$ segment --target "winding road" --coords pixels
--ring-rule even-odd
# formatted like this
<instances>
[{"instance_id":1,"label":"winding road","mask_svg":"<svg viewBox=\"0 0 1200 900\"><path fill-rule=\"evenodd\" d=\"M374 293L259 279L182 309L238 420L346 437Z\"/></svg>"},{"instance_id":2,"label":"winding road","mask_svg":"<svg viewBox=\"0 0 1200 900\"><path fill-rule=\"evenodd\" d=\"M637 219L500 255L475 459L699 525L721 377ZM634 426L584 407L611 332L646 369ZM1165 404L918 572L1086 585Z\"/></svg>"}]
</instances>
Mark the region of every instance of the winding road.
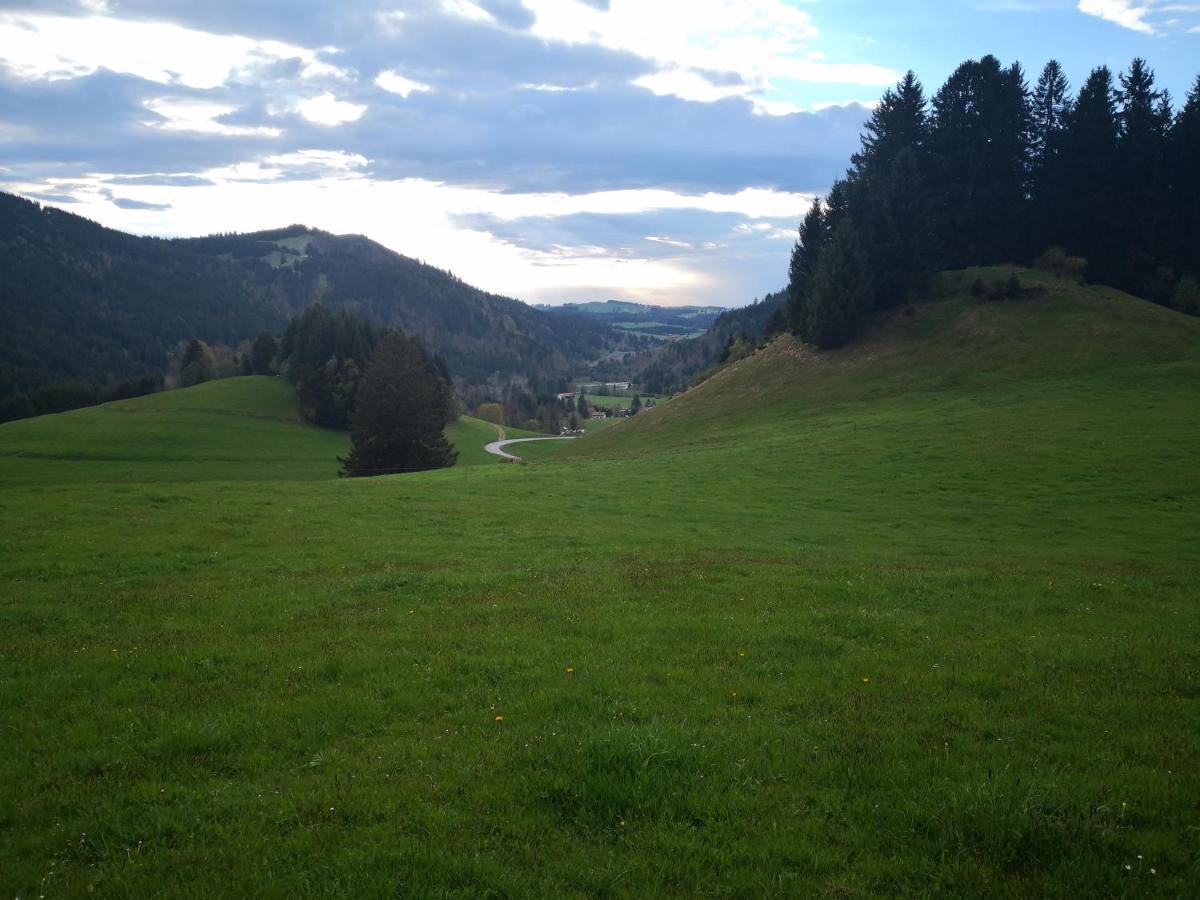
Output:
<instances>
[{"instance_id":1,"label":"winding road","mask_svg":"<svg viewBox=\"0 0 1200 900\"><path fill-rule=\"evenodd\" d=\"M523 459L513 454L506 452L504 448L511 445L535 441L562 440L574 440L574 437L546 437L532 438L506 439L504 430L500 425L496 425L498 440L485 445L486 452L500 457L508 461L519 462Z\"/></svg>"}]
</instances>

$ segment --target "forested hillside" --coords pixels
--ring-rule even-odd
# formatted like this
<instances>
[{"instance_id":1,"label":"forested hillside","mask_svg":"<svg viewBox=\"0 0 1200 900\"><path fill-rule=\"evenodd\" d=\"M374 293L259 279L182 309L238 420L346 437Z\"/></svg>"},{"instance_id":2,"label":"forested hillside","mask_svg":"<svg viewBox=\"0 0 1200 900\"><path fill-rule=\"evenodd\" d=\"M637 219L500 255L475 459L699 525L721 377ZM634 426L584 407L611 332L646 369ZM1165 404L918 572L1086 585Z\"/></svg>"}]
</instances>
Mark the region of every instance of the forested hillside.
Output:
<instances>
[{"instance_id":1,"label":"forested hillside","mask_svg":"<svg viewBox=\"0 0 1200 900\"><path fill-rule=\"evenodd\" d=\"M845 176L803 218L790 262L787 289L749 307L724 314L704 336L668 345L638 359L637 379L649 390L665 393L686 387L718 363L743 354L764 338L788 329L817 347L832 348L855 341L876 314L912 301L940 270L1013 262L1121 290L1194 316L1200 309L1200 78L1177 110L1145 60L1137 59L1120 75L1100 65L1074 93L1058 61L1048 62L1032 86L1019 62L1005 67L994 56L963 62L930 100L912 71L884 95L865 127L860 148ZM1019 286L981 281L972 287L980 297L1015 299Z\"/></svg>"},{"instance_id":2,"label":"forested hillside","mask_svg":"<svg viewBox=\"0 0 1200 900\"><path fill-rule=\"evenodd\" d=\"M0 192L0 401L47 384L75 381L106 383L164 368L168 351L179 341L197 337L209 342L235 343L267 329L280 328L286 320L283 311L262 302L249 271L216 258L196 254L168 241L137 237L102 227L89 220Z\"/></svg>"},{"instance_id":3,"label":"forested hillside","mask_svg":"<svg viewBox=\"0 0 1200 900\"><path fill-rule=\"evenodd\" d=\"M1076 94L1056 61L1048 62L1032 89L1019 62L1005 67L993 55L962 63L929 101L912 71L882 98L872 115L849 171L804 218L790 265L786 323L804 340L828 349L854 341L875 313L907 302L939 270L1011 262L1037 263L1042 268L1114 287L1183 312L1200 314L1200 78L1178 111L1144 59L1136 59L1118 76L1104 65L1094 69Z\"/></svg>"},{"instance_id":4,"label":"forested hillside","mask_svg":"<svg viewBox=\"0 0 1200 900\"><path fill-rule=\"evenodd\" d=\"M99 226L88 220L8 194L0 194L0 405L44 387L71 382L100 387L161 370L180 343L194 339L233 346L267 332L281 333L290 319L316 303L416 335L448 362L462 390L502 391L508 384L533 384L587 362L626 342L602 324L572 317L551 316L515 300L479 291L448 273L399 255L361 236L336 236L298 226L271 232L171 241L133 236Z\"/></svg>"},{"instance_id":5,"label":"forested hillside","mask_svg":"<svg viewBox=\"0 0 1200 900\"><path fill-rule=\"evenodd\" d=\"M746 307L726 311L719 316L706 333L701 336L668 344L641 360L636 376L639 383L650 393L669 394L688 387L695 377L719 362L730 352L735 352L738 345L749 347L758 343L779 321L786 297L784 291L768 295Z\"/></svg>"},{"instance_id":6,"label":"forested hillside","mask_svg":"<svg viewBox=\"0 0 1200 900\"><path fill-rule=\"evenodd\" d=\"M317 302L417 335L449 362L456 376L474 383L496 373L536 375L563 370L578 361L592 359L607 350L611 342L609 330L596 322L548 315L519 301L478 290L449 273L398 254L362 236L336 236L299 225L282 230L177 241L178 245L200 254L219 255L236 261L253 274L277 308L289 318Z\"/></svg>"}]
</instances>

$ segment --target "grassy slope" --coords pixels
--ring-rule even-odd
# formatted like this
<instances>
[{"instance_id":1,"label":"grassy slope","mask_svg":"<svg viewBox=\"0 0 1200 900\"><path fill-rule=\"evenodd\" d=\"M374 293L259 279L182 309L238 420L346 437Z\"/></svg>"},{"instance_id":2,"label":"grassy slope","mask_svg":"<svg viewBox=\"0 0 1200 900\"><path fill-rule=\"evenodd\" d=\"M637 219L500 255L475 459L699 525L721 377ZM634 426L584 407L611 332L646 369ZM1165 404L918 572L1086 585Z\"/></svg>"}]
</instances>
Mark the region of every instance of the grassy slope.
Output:
<instances>
[{"instance_id":1,"label":"grassy slope","mask_svg":"<svg viewBox=\"0 0 1200 900\"><path fill-rule=\"evenodd\" d=\"M489 422L471 417L463 416L447 429L447 436L458 452L457 466L492 465L503 462L501 458L486 452L483 446L497 439L496 426ZM537 433L514 428L505 428L506 437L513 438L535 437L542 436Z\"/></svg>"},{"instance_id":2,"label":"grassy slope","mask_svg":"<svg viewBox=\"0 0 1200 900\"><path fill-rule=\"evenodd\" d=\"M9 423L0 428L0 476L5 484L92 481L156 482L324 480L337 476L337 457L349 451L347 434L306 425L298 418L293 387L280 379L258 376L215 381L184 390L167 392L44 417Z\"/></svg>"},{"instance_id":3,"label":"grassy slope","mask_svg":"<svg viewBox=\"0 0 1200 900\"><path fill-rule=\"evenodd\" d=\"M172 484L105 483L71 474L109 464L68 458L83 439L68 424L42 445L54 484L0 451L0 720L10 752L0 771L0 888L16 893L110 892L477 895L716 894L1182 895L1195 880L1200 735L1196 525L1200 523L1200 323L1118 295L1054 284L1048 297L989 306L954 298L963 280L945 283L946 299L889 322L860 348L813 359L783 342L653 413L562 447L562 461L360 481L311 480L313 465L298 462L293 483L243 480L240 460L221 483L210 463L181 462Z\"/></svg>"},{"instance_id":4,"label":"grassy slope","mask_svg":"<svg viewBox=\"0 0 1200 900\"><path fill-rule=\"evenodd\" d=\"M632 395L627 397L608 396L593 394L586 394L587 401L592 407L610 409L629 408L633 399ZM642 397L643 403L650 399L660 403L666 402L662 398L658 398L647 395Z\"/></svg>"},{"instance_id":5,"label":"grassy slope","mask_svg":"<svg viewBox=\"0 0 1200 900\"><path fill-rule=\"evenodd\" d=\"M293 388L281 379L257 376L211 382L188 389L6 424L0 434L0 471L6 485L83 481L128 482L323 480L338 475L337 457L347 454L350 445L346 433L316 428L299 421ZM501 461L482 449L497 436L493 424L465 416L447 429L447 436L459 453L458 465L492 465ZM512 437L532 437L535 433L512 429Z\"/></svg>"}]
</instances>

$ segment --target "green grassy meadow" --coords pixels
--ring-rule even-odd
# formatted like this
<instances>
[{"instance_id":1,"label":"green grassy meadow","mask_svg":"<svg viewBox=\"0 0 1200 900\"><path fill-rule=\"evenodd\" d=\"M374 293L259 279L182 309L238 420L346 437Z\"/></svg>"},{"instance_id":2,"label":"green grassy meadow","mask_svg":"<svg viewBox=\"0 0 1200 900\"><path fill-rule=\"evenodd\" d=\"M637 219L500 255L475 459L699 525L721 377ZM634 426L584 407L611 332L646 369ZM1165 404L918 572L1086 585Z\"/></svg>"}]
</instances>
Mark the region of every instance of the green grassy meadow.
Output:
<instances>
[{"instance_id":1,"label":"green grassy meadow","mask_svg":"<svg viewBox=\"0 0 1200 900\"><path fill-rule=\"evenodd\" d=\"M616 409L629 408L632 402L633 396L609 396L588 393L586 396L588 404L593 407L607 409ZM649 400L659 403L666 401L662 398L646 395L641 398L644 404Z\"/></svg>"},{"instance_id":2,"label":"green grassy meadow","mask_svg":"<svg viewBox=\"0 0 1200 900\"><path fill-rule=\"evenodd\" d=\"M784 338L656 410L574 442L535 444L538 461L371 479L335 478L346 437L300 425L283 382L244 378L0 427L0 729L0 889L16 896L839 896L1188 896L1200 880L1200 468L1200 322L1115 292L1024 274L1040 295L992 303L969 298L970 271L942 277L930 301L892 315L854 348L818 355ZM462 441L486 431L463 422Z\"/></svg>"},{"instance_id":3,"label":"green grassy meadow","mask_svg":"<svg viewBox=\"0 0 1200 900\"><path fill-rule=\"evenodd\" d=\"M496 426L490 422L462 415L458 421L446 429L447 437L458 452L456 467L500 464L504 462L502 458L487 453L484 449L486 444L497 440ZM505 427L505 436L512 439L544 436L535 432Z\"/></svg>"}]
</instances>

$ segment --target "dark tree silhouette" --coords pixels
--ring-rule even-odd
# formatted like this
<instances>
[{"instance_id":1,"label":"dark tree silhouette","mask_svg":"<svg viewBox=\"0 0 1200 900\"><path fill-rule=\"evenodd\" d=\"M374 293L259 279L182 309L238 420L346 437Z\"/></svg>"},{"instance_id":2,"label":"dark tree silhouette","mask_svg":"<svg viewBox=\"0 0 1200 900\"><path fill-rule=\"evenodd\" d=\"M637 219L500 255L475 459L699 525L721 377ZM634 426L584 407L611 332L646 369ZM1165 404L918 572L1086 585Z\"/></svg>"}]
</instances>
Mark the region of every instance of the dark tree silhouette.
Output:
<instances>
[{"instance_id":1,"label":"dark tree silhouette","mask_svg":"<svg viewBox=\"0 0 1200 900\"><path fill-rule=\"evenodd\" d=\"M895 305L917 292L937 269L1033 261L1066 277L1086 277L1184 311L1200 313L1200 78L1175 117L1169 95L1156 87L1154 73L1143 59L1135 59L1116 87L1108 67L1093 69L1074 101L1061 65L1051 60L1030 93L1020 64L1004 67L994 56L962 63L935 95L928 115L921 86L912 72L886 94L863 128L862 144L846 176L806 213L790 258L786 305L765 321L770 328L786 327L824 348L852 341L873 312ZM1019 282L1002 290L1003 297L1019 295Z\"/></svg>"},{"instance_id":2,"label":"dark tree silhouette","mask_svg":"<svg viewBox=\"0 0 1200 900\"><path fill-rule=\"evenodd\" d=\"M343 473L348 476L367 476L446 467L454 464L457 455L445 437L444 428L455 418L450 387L439 368L419 340L393 331L378 344L358 391L351 432L352 444L350 454L343 461Z\"/></svg>"}]
</instances>

